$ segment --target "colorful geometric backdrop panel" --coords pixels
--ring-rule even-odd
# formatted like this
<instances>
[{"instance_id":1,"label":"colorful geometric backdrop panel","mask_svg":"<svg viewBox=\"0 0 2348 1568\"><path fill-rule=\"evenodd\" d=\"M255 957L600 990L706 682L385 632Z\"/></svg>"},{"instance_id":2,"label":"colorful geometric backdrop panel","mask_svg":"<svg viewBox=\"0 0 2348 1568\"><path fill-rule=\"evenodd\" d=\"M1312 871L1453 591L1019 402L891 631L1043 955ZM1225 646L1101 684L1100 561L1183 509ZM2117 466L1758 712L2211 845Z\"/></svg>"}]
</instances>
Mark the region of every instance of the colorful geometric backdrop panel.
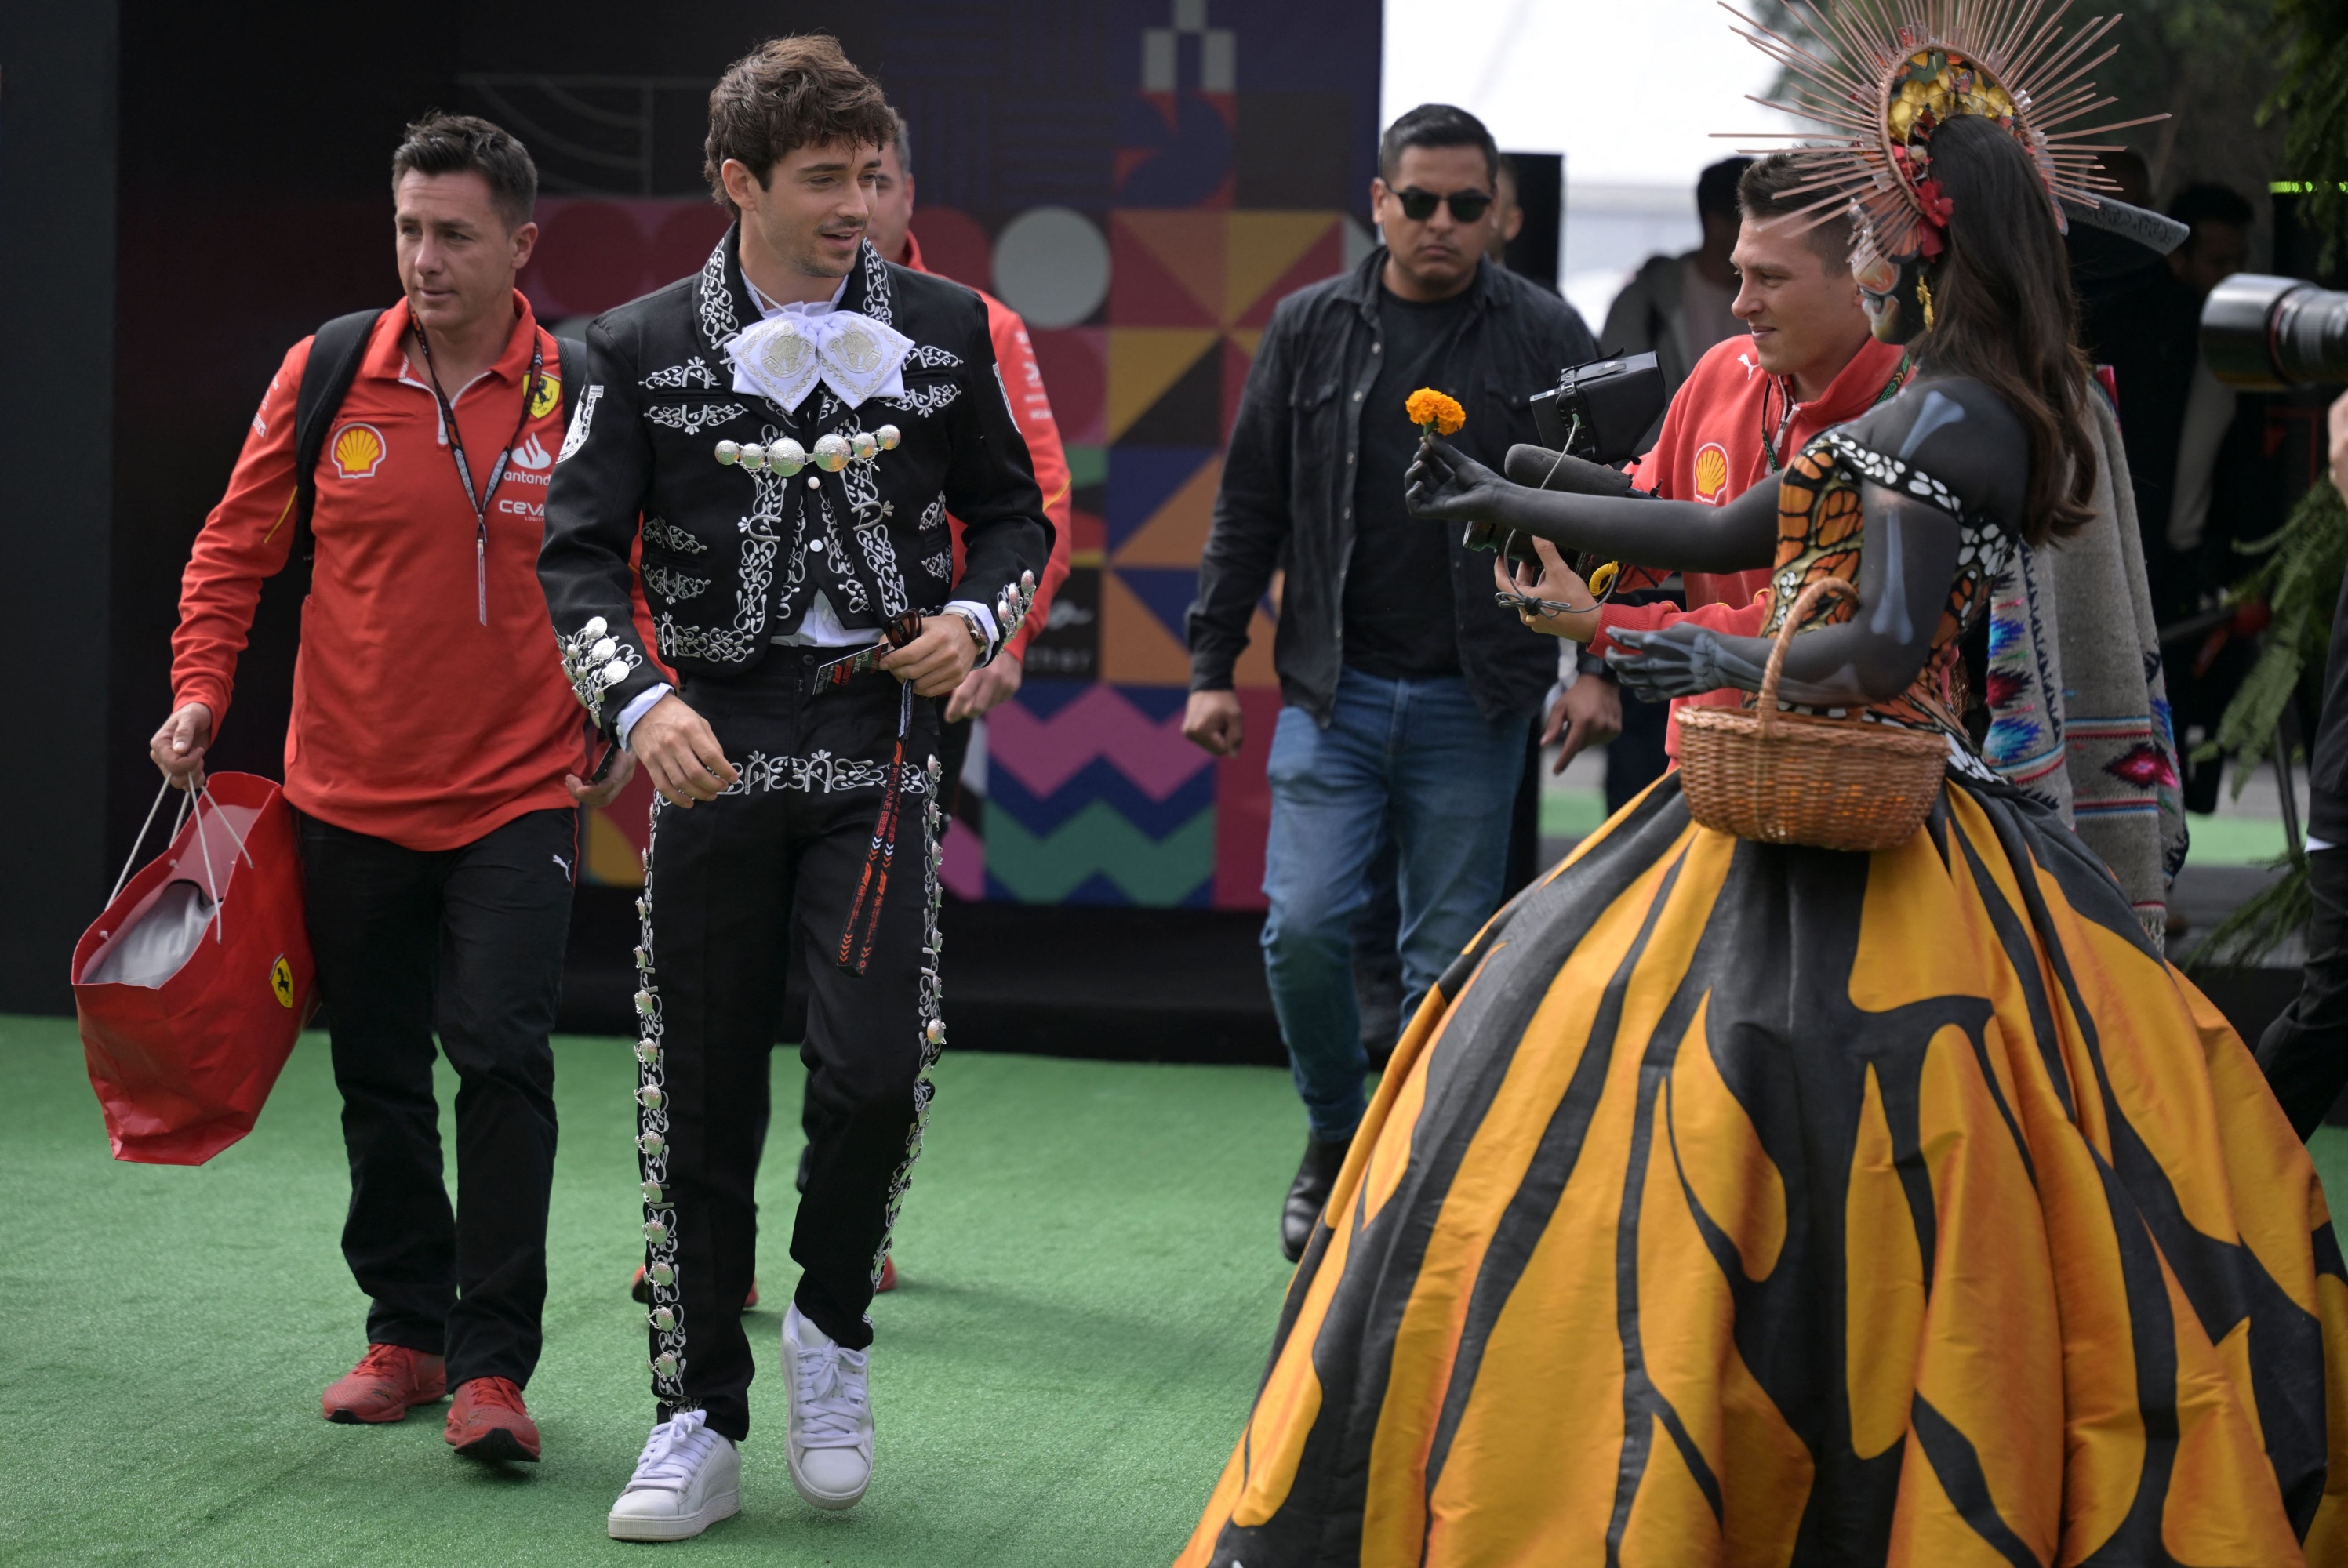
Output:
<instances>
[{"instance_id":1,"label":"colorful geometric backdrop panel","mask_svg":"<svg viewBox=\"0 0 2348 1568\"><path fill-rule=\"evenodd\" d=\"M1240 759L1216 762L1179 735L1189 673L1183 628L1240 393L1262 332L1281 298L1360 259L1371 242L1362 220L1375 162L1380 20L1377 0L1286 0L1275 6L1199 0L891 0L883 57L868 61L911 126L917 235L932 269L996 293L1025 316L1074 471L1074 570L1030 651L1023 691L983 723L947 849L945 881L965 899L1258 907L1267 797L1262 763L1277 706L1269 614L1261 610L1238 678L1252 743ZM548 320L590 314L692 271L724 225L715 208L694 202L550 198L541 203L544 237L524 285ZM589 825L587 874L597 881L635 882L650 793L641 783Z\"/></svg>"}]
</instances>

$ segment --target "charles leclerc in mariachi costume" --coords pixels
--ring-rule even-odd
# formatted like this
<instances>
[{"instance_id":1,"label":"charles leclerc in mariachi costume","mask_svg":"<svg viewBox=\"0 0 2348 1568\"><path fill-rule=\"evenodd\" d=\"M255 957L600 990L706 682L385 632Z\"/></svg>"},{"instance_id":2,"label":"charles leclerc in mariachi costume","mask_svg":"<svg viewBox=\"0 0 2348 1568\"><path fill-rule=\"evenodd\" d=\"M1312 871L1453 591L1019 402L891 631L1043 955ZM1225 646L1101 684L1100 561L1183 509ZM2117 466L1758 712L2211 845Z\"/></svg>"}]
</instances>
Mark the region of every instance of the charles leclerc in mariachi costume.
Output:
<instances>
[{"instance_id":1,"label":"charles leclerc in mariachi costume","mask_svg":"<svg viewBox=\"0 0 2348 1568\"><path fill-rule=\"evenodd\" d=\"M872 1426L863 1390L869 1304L932 1098L925 1074L943 1044L938 979L938 702L870 663L922 618L968 634L982 663L1018 630L1052 541L1028 453L997 373L983 302L963 286L890 264L860 243L830 303L772 305L746 281L739 251L748 216L736 222L697 273L596 321L550 496L541 573L573 688L602 726L630 730L666 695L654 651L724 751L715 798L654 801L641 912L638 1123L650 1302L651 1368L661 1421L610 1522L613 1535L655 1539L692 1533L732 1512L754 1360L740 1318L756 1257L755 1177L766 1118L769 1057L794 927L808 952L808 1179L789 1250L803 1270L784 1329L790 1470L802 1496L822 1507L849 1507L870 1476ZM629 559L640 535L649 629L631 621ZM964 523L965 563L954 581L947 512Z\"/></svg>"}]
</instances>

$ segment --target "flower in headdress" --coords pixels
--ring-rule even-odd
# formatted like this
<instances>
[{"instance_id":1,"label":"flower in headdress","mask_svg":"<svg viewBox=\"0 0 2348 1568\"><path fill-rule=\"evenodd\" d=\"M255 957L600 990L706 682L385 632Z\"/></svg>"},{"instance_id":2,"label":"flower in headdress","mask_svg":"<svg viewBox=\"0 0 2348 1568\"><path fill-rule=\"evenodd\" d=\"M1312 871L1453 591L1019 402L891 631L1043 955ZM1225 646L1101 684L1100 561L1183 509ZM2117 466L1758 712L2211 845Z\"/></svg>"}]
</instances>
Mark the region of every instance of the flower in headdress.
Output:
<instances>
[{"instance_id":1,"label":"flower in headdress","mask_svg":"<svg viewBox=\"0 0 2348 1568\"><path fill-rule=\"evenodd\" d=\"M1953 212L1953 200L1942 193L1938 180L1927 179L1918 183L1916 190L1924 215L1935 227L1946 228Z\"/></svg>"},{"instance_id":2,"label":"flower in headdress","mask_svg":"<svg viewBox=\"0 0 2348 1568\"><path fill-rule=\"evenodd\" d=\"M1409 395L1406 405L1406 412L1411 422L1432 435L1451 436L1464 426L1465 414L1462 405L1450 396L1430 388L1421 388Z\"/></svg>"},{"instance_id":3,"label":"flower in headdress","mask_svg":"<svg viewBox=\"0 0 2348 1568\"><path fill-rule=\"evenodd\" d=\"M1928 179L1916 182L1915 190L1924 224L1919 231L1921 252L1928 260L1937 258L1942 248L1941 235L1946 229L1953 211L1953 200L1942 193L1937 180Z\"/></svg>"}]
</instances>

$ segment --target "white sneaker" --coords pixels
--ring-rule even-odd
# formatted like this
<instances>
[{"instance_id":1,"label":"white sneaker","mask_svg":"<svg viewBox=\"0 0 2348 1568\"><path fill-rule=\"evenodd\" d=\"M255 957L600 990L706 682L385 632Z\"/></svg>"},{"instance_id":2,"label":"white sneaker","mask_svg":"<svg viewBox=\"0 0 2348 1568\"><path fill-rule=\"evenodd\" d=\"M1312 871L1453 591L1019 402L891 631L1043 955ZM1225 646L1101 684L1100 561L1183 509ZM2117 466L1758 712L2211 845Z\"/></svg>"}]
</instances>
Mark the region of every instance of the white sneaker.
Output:
<instances>
[{"instance_id":1,"label":"white sneaker","mask_svg":"<svg viewBox=\"0 0 2348 1568\"><path fill-rule=\"evenodd\" d=\"M664 1541L690 1538L739 1512L740 1458L735 1442L708 1430L703 1411L683 1412L654 1428L630 1481L615 1502L607 1519L608 1535L620 1540Z\"/></svg>"},{"instance_id":2,"label":"white sneaker","mask_svg":"<svg viewBox=\"0 0 2348 1568\"><path fill-rule=\"evenodd\" d=\"M868 1487L872 1466L874 1428L869 1402L867 1376L868 1352L842 1348L800 1314L795 1305L787 1312L780 1337L788 1395L787 1449L790 1476L799 1495L811 1505L827 1510L846 1510L860 1501Z\"/></svg>"}]
</instances>

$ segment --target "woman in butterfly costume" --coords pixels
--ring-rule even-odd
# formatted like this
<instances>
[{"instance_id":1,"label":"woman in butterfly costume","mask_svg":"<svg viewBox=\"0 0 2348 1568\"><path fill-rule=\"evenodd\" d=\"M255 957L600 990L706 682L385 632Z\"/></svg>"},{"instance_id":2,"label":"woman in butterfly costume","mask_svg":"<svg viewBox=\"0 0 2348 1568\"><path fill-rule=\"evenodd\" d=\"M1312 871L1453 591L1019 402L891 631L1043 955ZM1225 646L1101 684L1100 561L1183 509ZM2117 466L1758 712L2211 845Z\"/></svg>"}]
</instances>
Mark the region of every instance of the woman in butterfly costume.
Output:
<instances>
[{"instance_id":1,"label":"woman in butterfly costume","mask_svg":"<svg viewBox=\"0 0 2348 1568\"><path fill-rule=\"evenodd\" d=\"M1781 696L1799 706L1949 734L1949 777L1927 821L1899 847L1869 855L1742 840L1696 825L1668 774L1498 917L1431 994L1395 1055L1289 1291L1265 1381L1181 1568L1355 1564L2187 1564L2278 1568L2348 1563L2348 1284L2316 1174L2234 1031L2152 944L2109 873L2054 815L1980 767L1956 719L1966 704L1957 644L2016 540L2054 541L2084 521L2094 475L2056 200L2081 200L2077 149L2044 130L2086 99L2056 77L2082 56L2027 4L1964 1L1881 16L1854 7L1817 18L1833 57L1777 44L1826 97L1804 111L1852 124L1849 141L1811 149L1822 212L1851 203L1861 231L1852 263L1880 336L1913 343L1921 370L1899 398L1812 442L1782 477L1723 507L1521 487L1431 442L1412 476L1416 512L1524 531L1570 548L1716 572L1774 563L1771 623L1811 581L1845 577L1859 594L1815 613L1792 640ZM1612 655L1625 680L1654 697L1759 684L1769 642L1688 620ZM1534 600L1587 607L1590 594L1552 548Z\"/></svg>"}]
</instances>

